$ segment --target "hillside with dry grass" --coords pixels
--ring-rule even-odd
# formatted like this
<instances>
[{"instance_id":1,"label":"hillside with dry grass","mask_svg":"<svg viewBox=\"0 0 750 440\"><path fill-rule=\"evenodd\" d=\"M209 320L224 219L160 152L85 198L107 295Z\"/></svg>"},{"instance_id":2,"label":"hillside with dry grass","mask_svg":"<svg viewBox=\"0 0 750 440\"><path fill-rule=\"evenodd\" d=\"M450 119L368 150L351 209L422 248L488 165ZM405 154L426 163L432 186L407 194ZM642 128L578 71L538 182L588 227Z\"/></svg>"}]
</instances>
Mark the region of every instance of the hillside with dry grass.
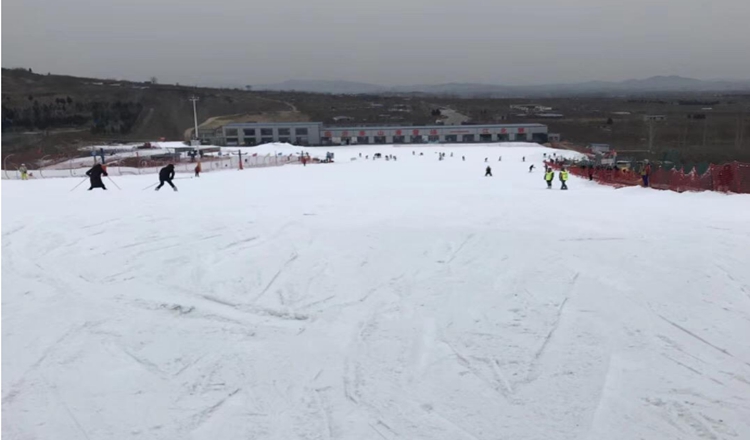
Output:
<instances>
[{"instance_id":1,"label":"hillside with dry grass","mask_svg":"<svg viewBox=\"0 0 750 440\"><path fill-rule=\"evenodd\" d=\"M206 88L85 78L56 75L41 75L20 69L2 69L2 118L3 154L30 152L54 154L76 145L95 142L155 140L161 138L172 140L183 140L193 127L193 112L190 96L199 97L198 116L200 122L227 115L256 115L272 120L277 113L286 118L306 119L306 115L289 115L291 106L278 100L243 90Z\"/></svg>"}]
</instances>

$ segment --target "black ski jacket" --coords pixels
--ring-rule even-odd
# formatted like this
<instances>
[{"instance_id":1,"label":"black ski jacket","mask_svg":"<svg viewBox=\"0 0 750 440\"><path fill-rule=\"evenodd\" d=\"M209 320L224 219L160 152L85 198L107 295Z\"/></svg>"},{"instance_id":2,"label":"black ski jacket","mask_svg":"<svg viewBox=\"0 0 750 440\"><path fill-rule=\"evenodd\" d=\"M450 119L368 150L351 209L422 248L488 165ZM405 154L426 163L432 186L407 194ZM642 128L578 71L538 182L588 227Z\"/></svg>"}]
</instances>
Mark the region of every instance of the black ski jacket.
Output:
<instances>
[{"instance_id":1,"label":"black ski jacket","mask_svg":"<svg viewBox=\"0 0 750 440\"><path fill-rule=\"evenodd\" d=\"M95 164L91 169L86 172L86 175L92 178L93 179L97 179L101 180L102 175L106 176L108 175L104 169L103 169L101 164Z\"/></svg>"},{"instance_id":2,"label":"black ski jacket","mask_svg":"<svg viewBox=\"0 0 750 440\"><path fill-rule=\"evenodd\" d=\"M174 165L170 164L160 170L159 177L161 181L171 181L174 177L175 176Z\"/></svg>"}]
</instances>

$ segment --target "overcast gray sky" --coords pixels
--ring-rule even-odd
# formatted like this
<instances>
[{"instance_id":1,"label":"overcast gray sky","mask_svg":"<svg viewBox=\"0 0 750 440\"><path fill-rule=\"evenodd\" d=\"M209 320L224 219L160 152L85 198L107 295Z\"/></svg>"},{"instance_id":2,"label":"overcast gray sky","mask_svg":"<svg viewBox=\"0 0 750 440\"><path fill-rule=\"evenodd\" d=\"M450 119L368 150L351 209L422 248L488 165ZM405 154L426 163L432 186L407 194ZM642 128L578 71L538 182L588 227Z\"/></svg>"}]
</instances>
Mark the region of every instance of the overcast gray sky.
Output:
<instances>
[{"instance_id":1,"label":"overcast gray sky","mask_svg":"<svg viewBox=\"0 0 750 440\"><path fill-rule=\"evenodd\" d=\"M154 75L162 81L189 84L258 84L294 79L339 79L393 85L452 82L481 82L519 85L594 80L615 80L674 74L704 79L725 78L750 79L750 0L327 0L216 0L199 2L172 0L2 0L2 67L30 67L37 71L122 79L144 80Z\"/></svg>"}]
</instances>

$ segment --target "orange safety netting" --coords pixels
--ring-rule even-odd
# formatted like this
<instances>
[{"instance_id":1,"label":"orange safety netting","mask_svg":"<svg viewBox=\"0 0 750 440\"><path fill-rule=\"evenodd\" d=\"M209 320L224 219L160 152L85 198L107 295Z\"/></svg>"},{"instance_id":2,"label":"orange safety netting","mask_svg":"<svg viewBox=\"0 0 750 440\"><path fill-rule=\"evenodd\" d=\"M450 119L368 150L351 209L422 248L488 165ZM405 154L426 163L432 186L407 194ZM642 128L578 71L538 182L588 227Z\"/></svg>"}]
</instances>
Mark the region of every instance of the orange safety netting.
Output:
<instances>
[{"instance_id":1,"label":"orange safety netting","mask_svg":"<svg viewBox=\"0 0 750 440\"><path fill-rule=\"evenodd\" d=\"M695 169L685 174L682 169L666 169L662 167L652 167L652 171L649 176L649 186L658 189L671 190L679 192L688 191L716 191L740 193L750 193L750 164L734 162L720 165L710 164L707 171L702 174L698 174ZM600 167L589 168L571 164L567 168L571 174L588 179L590 177L597 182L617 186L628 186L643 185L642 176L638 172L627 170L617 170ZM550 162L546 165L558 169L563 165Z\"/></svg>"}]
</instances>

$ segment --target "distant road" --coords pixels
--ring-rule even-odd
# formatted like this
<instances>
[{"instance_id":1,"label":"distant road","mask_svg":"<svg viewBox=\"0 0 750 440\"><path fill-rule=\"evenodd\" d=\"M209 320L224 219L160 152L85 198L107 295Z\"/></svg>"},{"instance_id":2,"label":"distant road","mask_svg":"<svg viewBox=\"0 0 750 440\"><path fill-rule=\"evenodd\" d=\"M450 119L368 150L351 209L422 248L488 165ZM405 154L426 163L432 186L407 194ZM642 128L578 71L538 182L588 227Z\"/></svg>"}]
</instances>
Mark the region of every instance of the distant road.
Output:
<instances>
[{"instance_id":1,"label":"distant road","mask_svg":"<svg viewBox=\"0 0 750 440\"><path fill-rule=\"evenodd\" d=\"M461 125L462 122L466 122L470 119L468 116L461 114L454 110L449 108L441 108L441 113L444 117L444 125Z\"/></svg>"}]
</instances>

